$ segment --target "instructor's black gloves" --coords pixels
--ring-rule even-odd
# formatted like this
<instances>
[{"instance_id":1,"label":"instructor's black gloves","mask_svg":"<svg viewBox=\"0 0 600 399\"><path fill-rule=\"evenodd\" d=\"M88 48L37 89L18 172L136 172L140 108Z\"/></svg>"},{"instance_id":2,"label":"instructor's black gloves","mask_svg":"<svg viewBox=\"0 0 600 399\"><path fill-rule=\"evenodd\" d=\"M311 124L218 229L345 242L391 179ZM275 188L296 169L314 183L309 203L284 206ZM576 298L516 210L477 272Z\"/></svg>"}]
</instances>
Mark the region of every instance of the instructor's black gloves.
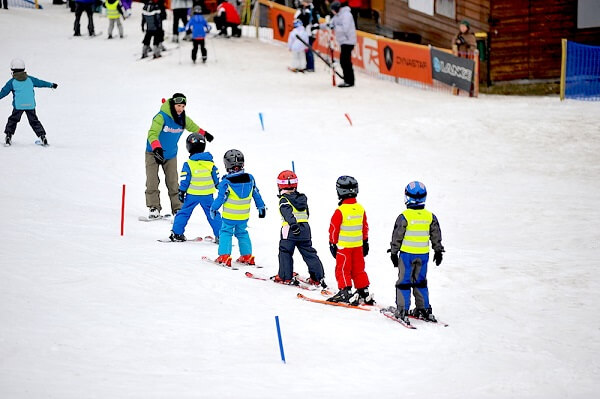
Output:
<instances>
[{"instance_id":1,"label":"instructor's black gloves","mask_svg":"<svg viewBox=\"0 0 600 399\"><path fill-rule=\"evenodd\" d=\"M443 256L443 255L442 251L435 251L434 255L433 260L438 267L442 262Z\"/></svg>"},{"instance_id":2,"label":"instructor's black gloves","mask_svg":"<svg viewBox=\"0 0 600 399\"><path fill-rule=\"evenodd\" d=\"M336 244L330 243L329 245L330 251L333 257L336 258L337 252L338 249Z\"/></svg>"},{"instance_id":3,"label":"instructor's black gloves","mask_svg":"<svg viewBox=\"0 0 600 399\"><path fill-rule=\"evenodd\" d=\"M154 157L157 164L162 165L166 162L165 161L163 150L161 147L158 147L154 149L153 152Z\"/></svg>"},{"instance_id":4,"label":"instructor's black gloves","mask_svg":"<svg viewBox=\"0 0 600 399\"><path fill-rule=\"evenodd\" d=\"M211 142L213 141L214 137L213 135L206 131L204 131L204 136L206 140L206 141Z\"/></svg>"}]
</instances>

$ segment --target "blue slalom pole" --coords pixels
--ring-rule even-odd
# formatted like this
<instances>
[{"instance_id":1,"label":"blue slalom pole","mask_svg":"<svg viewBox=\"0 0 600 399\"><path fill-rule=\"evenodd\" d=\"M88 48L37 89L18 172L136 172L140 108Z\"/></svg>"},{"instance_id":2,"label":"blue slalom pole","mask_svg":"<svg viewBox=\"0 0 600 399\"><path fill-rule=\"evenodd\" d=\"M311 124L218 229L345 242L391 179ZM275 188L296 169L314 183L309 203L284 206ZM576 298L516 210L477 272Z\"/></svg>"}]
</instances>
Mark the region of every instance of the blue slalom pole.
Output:
<instances>
[{"instance_id":1,"label":"blue slalom pole","mask_svg":"<svg viewBox=\"0 0 600 399\"><path fill-rule=\"evenodd\" d=\"M295 174L295 165L293 159L292 162L292 170Z\"/></svg>"},{"instance_id":2,"label":"blue slalom pole","mask_svg":"<svg viewBox=\"0 0 600 399\"><path fill-rule=\"evenodd\" d=\"M258 113L262 130L264 131L264 127L263 114L260 112Z\"/></svg>"},{"instance_id":3,"label":"blue slalom pole","mask_svg":"<svg viewBox=\"0 0 600 399\"><path fill-rule=\"evenodd\" d=\"M279 321L279 317L275 315L275 319L278 337L279 344L280 350L281 358L284 364L286 363L285 357L282 340L280 326Z\"/></svg>"}]
</instances>

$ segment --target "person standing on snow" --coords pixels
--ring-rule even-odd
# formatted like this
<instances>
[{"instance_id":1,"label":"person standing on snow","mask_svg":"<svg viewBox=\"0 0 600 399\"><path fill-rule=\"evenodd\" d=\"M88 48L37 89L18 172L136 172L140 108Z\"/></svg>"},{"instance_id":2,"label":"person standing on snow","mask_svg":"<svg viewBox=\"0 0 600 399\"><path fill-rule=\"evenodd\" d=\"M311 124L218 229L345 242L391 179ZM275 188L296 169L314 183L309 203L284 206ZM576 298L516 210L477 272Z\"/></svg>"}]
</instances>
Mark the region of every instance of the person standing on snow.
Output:
<instances>
[{"instance_id":1,"label":"person standing on snow","mask_svg":"<svg viewBox=\"0 0 600 399\"><path fill-rule=\"evenodd\" d=\"M360 302L371 306L375 303L373 295L369 291L369 279L365 269L365 263L364 258L369 254L368 233L369 229L365 210L356 200L358 192L358 183L353 176L340 176L336 182L336 189L339 201L338 207L331 218L329 233L330 252L336 260L335 274L339 290L337 294L327 300L331 302L341 302L359 306ZM357 288L356 292L351 292L353 284Z\"/></svg>"},{"instance_id":2,"label":"person standing on snow","mask_svg":"<svg viewBox=\"0 0 600 399\"><path fill-rule=\"evenodd\" d=\"M442 242L441 230L436 216L425 208L427 192L425 184L414 180L405 187L405 204L407 209L398 216L395 223L390 244L391 260L394 266L398 268L398 279L396 285L396 304L395 317L410 325L408 314L432 322L437 322L429 302L429 294L427 286L427 272L429 256L429 242L431 242L434 252L433 260L437 266L441 265L444 249ZM415 298L415 308L409 314L411 289Z\"/></svg>"},{"instance_id":3,"label":"person standing on snow","mask_svg":"<svg viewBox=\"0 0 600 399\"><path fill-rule=\"evenodd\" d=\"M252 265L256 264L252 252L252 244L246 227L250 216L251 200L253 199L258 210L259 218L264 218L266 214L265 205L252 175L244 171L244 156L242 152L236 149L231 149L224 154L224 163L228 174L224 176L218 186L218 194L210 210L212 217L216 219L218 215L218 210L223 206L221 229L219 235L218 257L215 262L231 267L232 239L234 235L238 239L240 255L236 262Z\"/></svg>"},{"instance_id":4,"label":"person standing on snow","mask_svg":"<svg viewBox=\"0 0 600 399\"><path fill-rule=\"evenodd\" d=\"M292 63L289 69L294 72L303 72L306 68L306 53L308 50L307 46L302 41L308 44L308 35L300 20L294 20L294 29L290 33L288 39L288 47L292 54Z\"/></svg>"},{"instance_id":5,"label":"person standing on snow","mask_svg":"<svg viewBox=\"0 0 600 399\"><path fill-rule=\"evenodd\" d=\"M179 42L179 21L181 21L184 26L188 23L188 11L192 5L192 0L173 0L171 4L172 11L173 13L172 40L175 44Z\"/></svg>"},{"instance_id":6,"label":"person standing on snow","mask_svg":"<svg viewBox=\"0 0 600 399\"><path fill-rule=\"evenodd\" d=\"M305 28L309 38L308 42L311 47L316 39L316 32L319 28L319 15L317 10L313 5L313 0L300 0L301 7L297 9L294 15L294 18L300 20ZM314 72L314 56L311 50L306 52L306 72Z\"/></svg>"},{"instance_id":7,"label":"person standing on snow","mask_svg":"<svg viewBox=\"0 0 600 399\"><path fill-rule=\"evenodd\" d=\"M352 52L357 42L356 35L356 29L350 9L347 5L342 7L340 1L335 1L329 6L334 15L329 24L324 24L325 28L329 25L334 31L336 39L341 48L340 57L340 65L343 71L344 78L344 82L339 84L338 87L343 88L354 86L355 81L352 63Z\"/></svg>"},{"instance_id":8,"label":"person standing on snow","mask_svg":"<svg viewBox=\"0 0 600 399\"><path fill-rule=\"evenodd\" d=\"M166 12L164 8L164 3L159 0L150 0L145 3L142 11L141 30L146 32L143 41L143 48L141 58L146 58L150 50L150 43L153 38L153 58L157 58L162 57L160 53L163 48L162 43L164 39L164 32L162 28L162 21L166 16Z\"/></svg>"},{"instance_id":9,"label":"person standing on snow","mask_svg":"<svg viewBox=\"0 0 600 399\"><path fill-rule=\"evenodd\" d=\"M206 34L211 30L210 26L202 15L202 10L201 6L194 6L193 10L193 14L189 21L184 28L180 28L181 31L192 30L192 36L193 47L191 56L193 63L196 63L198 47L200 47L202 58L202 62L205 63L207 59L207 51L205 45L205 40Z\"/></svg>"},{"instance_id":10,"label":"person standing on snow","mask_svg":"<svg viewBox=\"0 0 600 399\"><path fill-rule=\"evenodd\" d=\"M178 141L184 130L191 132L196 132L204 136L210 143L214 137L194 123L195 122L184 113L187 101L185 95L181 93L175 93L171 98L164 102L159 111L153 119L147 137L145 158L146 178L146 205L149 209L149 219L156 219L160 217L161 210L159 184L159 165L163 170L171 205L171 210L175 215L181 207L181 202L178 197L179 190L177 160Z\"/></svg>"},{"instance_id":11,"label":"person standing on snow","mask_svg":"<svg viewBox=\"0 0 600 399\"><path fill-rule=\"evenodd\" d=\"M9 147L12 143L12 137L21 118L23 113L25 113L32 128L43 146L48 146L45 130L38 118L35 109L36 105L34 87L46 87L56 89L58 84L44 81L28 75L25 71L25 64L23 60L14 58L11 62L11 69L13 77L5 85L0 91L0 100L12 92L13 94L13 109L12 113L9 117L5 129L5 145Z\"/></svg>"},{"instance_id":12,"label":"person standing on snow","mask_svg":"<svg viewBox=\"0 0 600 399\"><path fill-rule=\"evenodd\" d=\"M75 0L76 6L75 11L74 32L74 36L81 36L80 23L81 15L85 12L88 18L88 30L89 36L95 36L93 17L95 2L97 0Z\"/></svg>"},{"instance_id":13,"label":"person standing on snow","mask_svg":"<svg viewBox=\"0 0 600 399\"><path fill-rule=\"evenodd\" d=\"M191 133L186 140L186 147L190 155L189 160L184 163L181 173L181 178L178 196L183 205L175 217L170 237L171 241L181 242L186 240L184 233L185 228L193 211L197 205L201 206L211 226L215 238L215 242L219 242L219 232L221 225L221 221L220 214L213 218L210 216L210 208L214 201L215 188L219 183L218 170L214 163L211 152L205 152L206 140L204 136L198 133Z\"/></svg>"},{"instance_id":14,"label":"person standing on snow","mask_svg":"<svg viewBox=\"0 0 600 399\"><path fill-rule=\"evenodd\" d=\"M285 170L280 173L277 178L277 184L279 191L279 209L282 219L282 226L280 234L279 251L279 270L277 275L271 278L276 282L293 285L297 284L293 272L293 256L295 248L297 248L308 266L310 278L306 283L316 286L320 285L323 289L327 288L324 278L324 268L312 244L311 230L308 222L309 212L306 195L297 191L298 180L297 176L293 171Z\"/></svg>"},{"instance_id":15,"label":"person standing on snow","mask_svg":"<svg viewBox=\"0 0 600 399\"><path fill-rule=\"evenodd\" d=\"M122 15L125 20L126 18L120 0L106 0L103 5L106 9L107 15L107 19L109 20L108 35L108 39L112 39L112 33L114 28L115 22L119 32L119 37L122 38L124 37L123 26L120 19Z\"/></svg>"}]
</instances>

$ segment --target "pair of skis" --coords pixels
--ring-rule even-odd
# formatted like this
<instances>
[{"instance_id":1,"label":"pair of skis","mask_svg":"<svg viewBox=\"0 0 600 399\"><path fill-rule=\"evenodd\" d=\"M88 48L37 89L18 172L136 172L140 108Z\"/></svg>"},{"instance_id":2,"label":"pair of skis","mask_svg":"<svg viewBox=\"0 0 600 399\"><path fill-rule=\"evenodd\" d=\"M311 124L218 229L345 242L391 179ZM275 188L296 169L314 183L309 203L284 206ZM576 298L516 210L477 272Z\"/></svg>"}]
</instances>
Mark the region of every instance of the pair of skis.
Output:
<instances>
[{"instance_id":1,"label":"pair of skis","mask_svg":"<svg viewBox=\"0 0 600 399\"><path fill-rule=\"evenodd\" d=\"M211 264L225 268L229 270L239 270L240 267L244 267L261 268L264 266L260 265L252 265L245 263L235 261L229 266L223 263L216 262L216 261L206 256L202 256L201 260L207 263L211 263ZM246 274L253 274L248 272Z\"/></svg>"}]
</instances>

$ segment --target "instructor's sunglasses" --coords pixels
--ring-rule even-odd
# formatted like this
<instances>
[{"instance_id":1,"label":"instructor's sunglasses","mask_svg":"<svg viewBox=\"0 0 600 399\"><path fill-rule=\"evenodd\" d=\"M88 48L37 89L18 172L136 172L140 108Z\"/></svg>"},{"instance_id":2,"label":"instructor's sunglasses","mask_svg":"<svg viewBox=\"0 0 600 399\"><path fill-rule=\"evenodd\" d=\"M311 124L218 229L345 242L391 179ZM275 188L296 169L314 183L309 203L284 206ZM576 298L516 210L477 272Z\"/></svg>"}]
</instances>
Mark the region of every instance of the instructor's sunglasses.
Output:
<instances>
[{"instance_id":1,"label":"instructor's sunglasses","mask_svg":"<svg viewBox=\"0 0 600 399\"><path fill-rule=\"evenodd\" d=\"M176 97L172 99L175 104L185 104L186 102L186 98L184 97Z\"/></svg>"}]
</instances>

